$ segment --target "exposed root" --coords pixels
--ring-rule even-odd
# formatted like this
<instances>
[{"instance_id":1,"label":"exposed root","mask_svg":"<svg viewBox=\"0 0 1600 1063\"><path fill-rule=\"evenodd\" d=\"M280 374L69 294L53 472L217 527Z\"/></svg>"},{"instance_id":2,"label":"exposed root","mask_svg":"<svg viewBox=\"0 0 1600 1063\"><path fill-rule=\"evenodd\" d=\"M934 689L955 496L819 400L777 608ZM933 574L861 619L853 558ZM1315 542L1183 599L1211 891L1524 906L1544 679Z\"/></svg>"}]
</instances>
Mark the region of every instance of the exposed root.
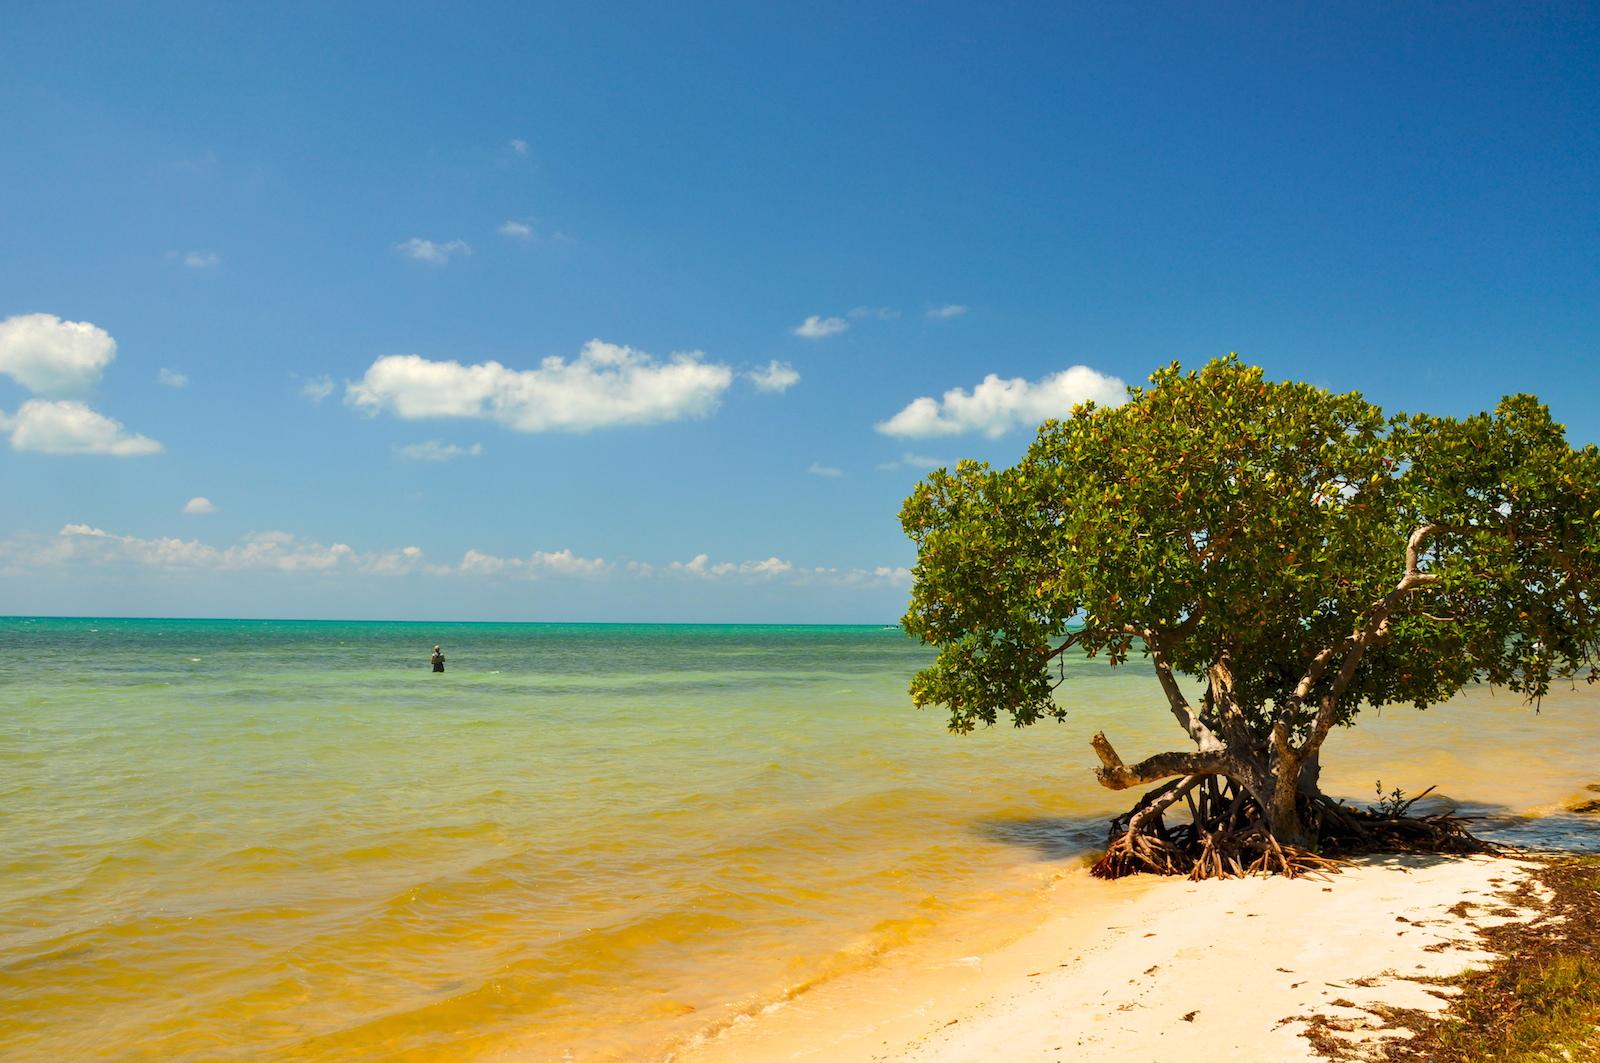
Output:
<instances>
[{"instance_id":1,"label":"exposed root","mask_svg":"<svg viewBox=\"0 0 1600 1063\"><path fill-rule=\"evenodd\" d=\"M1156 837L1143 832L1125 831L1111 841L1105 854L1092 868L1092 873L1098 877L1112 879L1138 873L1172 875L1185 874L1194 861L1188 855Z\"/></svg>"},{"instance_id":2,"label":"exposed root","mask_svg":"<svg viewBox=\"0 0 1600 1063\"><path fill-rule=\"evenodd\" d=\"M1366 852L1474 853L1492 851L1494 847L1468 833L1462 820L1446 814L1415 817L1408 815L1413 800L1368 810L1344 805L1319 795L1301 798L1300 815L1318 841L1316 850L1282 843L1267 829L1259 805L1231 780L1221 776L1193 776L1170 782L1147 793L1132 810L1112 821L1106 854L1090 868L1094 876L1111 879L1138 873L1185 875L1193 880L1264 875L1298 876L1309 873L1337 873L1340 859ZM1190 821L1169 826L1164 816L1180 799L1185 801Z\"/></svg>"},{"instance_id":3,"label":"exposed root","mask_svg":"<svg viewBox=\"0 0 1600 1063\"><path fill-rule=\"evenodd\" d=\"M1497 851L1495 846L1468 833L1465 820L1447 813L1419 816L1408 815L1410 806L1428 792L1424 792L1397 808L1361 808L1345 805L1320 796L1312 802L1310 822L1315 825L1325 851L1335 855L1348 856L1371 852L1472 854Z\"/></svg>"}]
</instances>

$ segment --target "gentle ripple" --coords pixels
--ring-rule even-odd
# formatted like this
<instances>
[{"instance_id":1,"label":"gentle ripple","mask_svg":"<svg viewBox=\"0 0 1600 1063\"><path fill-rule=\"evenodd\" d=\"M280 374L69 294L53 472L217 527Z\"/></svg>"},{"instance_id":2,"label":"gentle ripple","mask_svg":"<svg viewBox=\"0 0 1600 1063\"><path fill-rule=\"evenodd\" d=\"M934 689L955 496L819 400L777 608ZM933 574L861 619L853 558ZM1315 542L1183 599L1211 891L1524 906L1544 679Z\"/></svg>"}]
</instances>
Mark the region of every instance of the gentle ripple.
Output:
<instances>
[{"instance_id":1,"label":"gentle ripple","mask_svg":"<svg viewBox=\"0 0 1600 1063\"><path fill-rule=\"evenodd\" d=\"M929 655L893 628L512 625L0 619L0 1055L9 1060L256 1060L653 1058L671 1044L968 919L1025 920L1048 872L1074 866L1127 798L1095 787L1087 736L1105 728L1127 756L1173 746L1152 677L1138 664L1113 672L1098 660L1074 663L1069 724L950 737L940 716L911 709L905 682ZM1426 715L1391 708L1329 742L1327 785L1365 799L1377 778L1415 790L1434 782L1510 836L1583 847L1591 836L1587 819L1547 815L1596 776L1597 700L1590 691L1552 697L1540 714L1478 691ZM451 670L434 677L424 663L433 642L444 642Z\"/></svg>"}]
</instances>

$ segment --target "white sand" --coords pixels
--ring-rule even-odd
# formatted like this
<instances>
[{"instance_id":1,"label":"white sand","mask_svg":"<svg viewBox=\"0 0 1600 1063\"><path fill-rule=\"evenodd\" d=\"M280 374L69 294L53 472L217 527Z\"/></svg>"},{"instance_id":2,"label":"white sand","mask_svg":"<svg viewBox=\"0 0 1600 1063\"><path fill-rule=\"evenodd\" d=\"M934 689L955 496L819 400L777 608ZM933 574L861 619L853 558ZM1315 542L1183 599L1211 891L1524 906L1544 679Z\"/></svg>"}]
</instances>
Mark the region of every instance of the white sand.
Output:
<instances>
[{"instance_id":1,"label":"white sand","mask_svg":"<svg viewBox=\"0 0 1600 1063\"><path fill-rule=\"evenodd\" d=\"M1061 908L1024 937L977 957L903 960L823 985L779 1008L735 1023L708 1041L678 1054L682 1061L894 1061L898 1063L984 1063L1037 1061L1289 1060L1318 1058L1301 1033L1310 1014L1342 1019L1362 1038L1389 1036L1362 1006L1376 1004L1437 1010L1446 1006L1439 990L1407 979L1452 974L1487 959L1474 928L1533 914L1508 915L1505 894L1526 880L1529 865L1506 859L1393 857L1364 862L1326 879L1262 878L1201 883L1144 877L1102 884L1077 874L1064 876L1050 895ZM1465 916L1447 911L1462 902L1469 906Z\"/></svg>"}]
</instances>

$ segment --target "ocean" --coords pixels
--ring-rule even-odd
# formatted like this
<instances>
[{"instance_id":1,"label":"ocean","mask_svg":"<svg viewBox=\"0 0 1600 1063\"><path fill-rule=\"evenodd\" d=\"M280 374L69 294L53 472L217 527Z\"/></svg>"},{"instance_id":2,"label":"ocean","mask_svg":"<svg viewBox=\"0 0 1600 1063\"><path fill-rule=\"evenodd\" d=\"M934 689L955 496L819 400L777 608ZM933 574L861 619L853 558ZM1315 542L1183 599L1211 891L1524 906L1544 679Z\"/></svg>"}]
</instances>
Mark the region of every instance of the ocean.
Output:
<instances>
[{"instance_id":1,"label":"ocean","mask_svg":"<svg viewBox=\"0 0 1600 1063\"><path fill-rule=\"evenodd\" d=\"M1132 801L1095 785L1088 736L1105 729L1126 757L1182 746L1149 669L1074 658L1061 694L1072 710L1068 723L950 736L939 710L916 711L905 688L931 654L893 627L502 624L8 618L0 632L0 1059L33 1060L650 1060L692 1054L693 1044L731 1022L752 1021L817 984L982 930L1000 936L1031 926L1050 882L1082 875L1083 856L1103 840L1106 820ZM1557 692L1538 710L1480 689L1426 712L1388 707L1329 739L1323 780L1329 791L1371 800L1375 787L1439 790L1507 841L1589 847L1591 823L1560 808L1600 776L1600 691ZM432 675L427 655L442 643L448 671Z\"/></svg>"}]
</instances>

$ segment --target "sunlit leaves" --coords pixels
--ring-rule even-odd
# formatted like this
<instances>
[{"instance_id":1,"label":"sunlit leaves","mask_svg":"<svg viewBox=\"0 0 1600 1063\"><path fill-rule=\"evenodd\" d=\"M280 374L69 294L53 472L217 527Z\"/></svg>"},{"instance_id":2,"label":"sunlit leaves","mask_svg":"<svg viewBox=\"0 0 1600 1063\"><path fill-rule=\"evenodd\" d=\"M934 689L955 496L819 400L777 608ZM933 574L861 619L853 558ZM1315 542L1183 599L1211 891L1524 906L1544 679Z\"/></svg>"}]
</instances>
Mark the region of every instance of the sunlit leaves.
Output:
<instances>
[{"instance_id":1,"label":"sunlit leaves","mask_svg":"<svg viewBox=\"0 0 1600 1063\"><path fill-rule=\"evenodd\" d=\"M1508 398L1492 413L1461 419L1385 414L1358 394L1337 395L1305 384L1272 382L1230 356L1191 373L1169 365L1117 409L1081 408L1066 420L1047 422L1019 465L999 471L973 461L931 475L905 503L901 522L920 550L906 630L941 648L939 658L912 686L917 703L948 705L953 729L964 730L1008 714L1018 725L1063 712L1053 693L1057 649L1072 625L1080 646L1118 662L1146 649L1129 629L1162 631L1174 667L1195 677L1219 659L1228 662L1253 725L1262 730L1319 650L1345 645L1405 573L1405 544L1415 527L1438 524L1418 563L1431 582L1406 599L1338 702L1338 721L1347 723L1362 703L1436 703L1473 679L1488 679L1538 696L1552 680L1579 672L1597 656L1596 586L1600 560L1600 453L1570 448L1542 405L1528 395Z\"/></svg>"}]
</instances>

